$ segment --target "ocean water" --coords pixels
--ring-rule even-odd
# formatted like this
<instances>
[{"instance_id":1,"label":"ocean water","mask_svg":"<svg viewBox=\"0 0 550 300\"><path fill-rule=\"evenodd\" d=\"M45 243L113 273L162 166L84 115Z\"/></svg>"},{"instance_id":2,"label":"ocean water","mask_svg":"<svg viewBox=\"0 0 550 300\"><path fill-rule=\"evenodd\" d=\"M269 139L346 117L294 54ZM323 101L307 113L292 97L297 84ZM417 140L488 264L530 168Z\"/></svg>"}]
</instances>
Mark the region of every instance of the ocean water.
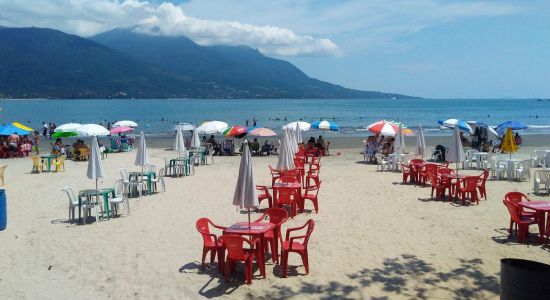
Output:
<instances>
[{"instance_id":1,"label":"ocean water","mask_svg":"<svg viewBox=\"0 0 550 300\"><path fill-rule=\"evenodd\" d=\"M42 122L54 122L59 125L67 122L96 123L129 119L139 123L137 130L143 130L146 134L159 135L171 132L175 123L182 122L199 124L206 120L220 120L232 125L244 125L247 118L251 127L253 118L256 118L258 126L270 128L279 131L284 124L301 119L308 122L324 119L337 123L342 131L334 134L354 136L366 136L365 128L370 124L379 120L398 120L414 130L419 124L423 126L427 135L448 135L448 132L439 129L436 121L451 118L482 121L490 125L495 125L508 120L516 120L524 122L530 127L522 134L550 134L550 100L534 99L448 99L444 100L432 99L387 100L333 99L230 99L179 99L116 100L12 100L2 99L0 103L0 124L18 121L37 129L42 128Z\"/></svg>"}]
</instances>

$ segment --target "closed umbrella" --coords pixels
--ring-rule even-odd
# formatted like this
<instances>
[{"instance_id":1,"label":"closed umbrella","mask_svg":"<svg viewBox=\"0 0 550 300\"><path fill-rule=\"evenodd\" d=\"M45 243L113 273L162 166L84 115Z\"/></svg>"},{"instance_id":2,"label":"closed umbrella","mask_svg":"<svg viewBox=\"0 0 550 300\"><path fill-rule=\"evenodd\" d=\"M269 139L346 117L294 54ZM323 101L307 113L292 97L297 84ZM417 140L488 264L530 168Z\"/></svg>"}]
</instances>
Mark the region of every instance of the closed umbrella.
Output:
<instances>
[{"instance_id":1,"label":"closed umbrella","mask_svg":"<svg viewBox=\"0 0 550 300\"><path fill-rule=\"evenodd\" d=\"M464 161L465 159L465 155L461 140L460 138L459 131L458 127L454 127L453 130L453 134L450 145L449 150L447 157L447 161L456 163L456 168L458 172L458 164Z\"/></svg>"},{"instance_id":2,"label":"closed umbrella","mask_svg":"<svg viewBox=\"0 0 550 300\"><path fill-rule=\"evenodd\" d=\"M307 122L299 121L295 121L297 122L292 122L284 126L283 125L283 129L288 128L292 128L292 129L296 128L296 124L298 124L298 125L302 131L309 131L311 127L311 124Z\"/></svg>"},{"instance_id":3,"label":"closed umbrella","mask_svg":"<svg viewBox=\"0 0 550 300\"><path fill-rule=\"evenodd\" d=\"M403 130L402 125L399 125L397 134L396 135L394 146L396 152L399 153L403 153L405 148L405 143L403 134Z\"/></svg>"},{"instance_id":4,"label":"closed umbrella","mask_svg":"<svg viewBox=\"0 0 550 300\"><path fill-rule=\"evenodd\" d=\"M297 145L296 136L292 128L288 128L288 137L290 141L289 146L290 144L291 153L293 154L293 158L298 149Z\"/></svg>"},{"instance_id":5,"label":"closed umbrella","mask_svg":"<svg viewBox=\"0 0 550 300\"><path fill-rule=\"evenodd\" d=\"M81 126L82 126L82 124L76 123L67 123L56 127L54 131L55 132L76 132L76 129Z\"/></svg>"},{"instance_id":6,"label":"closed umbrella","mask_svg":"<svg viewBox=\"0 0 550 300\"><path fill-rule=\"evenodd\" d=\"M96 197L96 202L99 202L99 198L98 181L99 178L105 178L105 173L102 162L101 158L101 154L99 148L97 136L94 136L92 142L91 149L88 162L87 175L88 179L95 179Z\"/></svg>"},{"instance_id":7,"label":"closed umbrella","mask_svg":"<svg viewBox=\"0 0 550 300\"><path fill-rule=\"evenodd\" d=\"M302 138L301 131L300 127L298 123L296 123L295 132L296 136L296 140L298 144L302 144L303 142Z\"/></svg>"},{"instance_id":8,"label":"closed umbrella","mask_svg":"<svg viewBox=\"0 0 550 300\"><path fill-rule=\"evenodd\" d=\"M181 128L178 128L177 133L176 131L176 136L173 149L174 151L178 151L178 156L181 156L181 152L187 151L186 150L183 135Z\"/></svg>"},{"instance_id":9,"label":"closed umbrella","mask_svg":"<svg viewBox=\"0 0 550 300\"><path fill-rule=\"evenodd\" d=\"M208 121L203 123L202 123L197 129L200 134L214 134L221 133L225 130L227 129L228 125L227 123L219 121Z\"/></svg>"},{"instance_id":10,"label":"closed umbrella","mask_svg":"<svg viewBox=\"0 0 550 300\"><path fill-rule=\"evenodd\" d=\"M190 147L195 148L199 148L201 144L201 142L199 136L198 128L195 127L193 130L192 137L190 145Z\"/></svg>"},{"instance_id":11,"label":"closed umbrella","mask_svg":"<svg viewBox=\"0 0 550 300\"><path fill-rule=\"evenodd\" d=\"M149 163L146 144L145 137L143 131L140 134L140 139L138 143L138 150L136 155L135 164L137 166L141 166L142 171L142 175L143 173L144 166L149 164Z\"/></svg>"},{"instance_id":12,"label":"closed umbrella","mask_svg":"<svg viewBox=\"0 0 550 300\"><path fill-rule=\"evenodd\" d=\"M250 226L250 209L258 207L259 205L254 177L253 172L251 154L249 148L248 141L245 140L243 143L243 151L240 164L239 171L237 179L236 187L233 199L233 205L237 206L240 208L246 208L248 212L248 216L249 228Z\"/></svg>"},{"instance_id":13,"label":"closed umbrella","mask_svg":"<svg viewBox=\"0 0 550 300\"><path fill-rule=\"evenodd\" d=\"M86 124L79 126L76 130L77 134L80 136L106 136L110 134L110 132L104 127L100 125L94 124Z\"/></svg>"},{"instance_id":14,"label":"closed umbrella","mask_svg":"<svg viewBox=\"0 0 550 300\"><path fill-rule=\"evenodd\" d=\"M121 120L123 121L119 121L113 124L112 127L136 127L139 125L136 122L128 120Z\"/></svg>"},{"instance_id":15,"label":"closed umbrella","mask_svg":"<svg viewBox=\"0 0 550 300\"><path fill-rule=\"evenodd\" d=\"M510 154L510 158L511 160L511 155L518 150L518 147L516 143L513 135L512 128L510 128L510 127L506 129L506 133L504 135L501 145L501 151L505 152Z\"/></svg>"},{"instance_id":16,"label":"closed umbrella","mask_svg":"<svg viewBox=\"0 0 550 300\"><path fill-rule=\"evenodd\" d=\"M294 163L293 159L294 159L292 151L290 148L289 130L288 128L284 130L283 131L283 136L281 142L280 148L277 165L277 169L280 170L287 170L294 169Z\"/></svg>"},{"instance_id":17,"label":"closed umbrella","mask_svg":"<svg viewBox=\"0 0 550 300\"><path fill-rule=\"evenodd\" d=\"M423 159L425 155L426 144L423 129L421 125L420 124L417 138L416 145L416 149L415 154L417 155L421 155Z\"/></svg>"}]
</instances>

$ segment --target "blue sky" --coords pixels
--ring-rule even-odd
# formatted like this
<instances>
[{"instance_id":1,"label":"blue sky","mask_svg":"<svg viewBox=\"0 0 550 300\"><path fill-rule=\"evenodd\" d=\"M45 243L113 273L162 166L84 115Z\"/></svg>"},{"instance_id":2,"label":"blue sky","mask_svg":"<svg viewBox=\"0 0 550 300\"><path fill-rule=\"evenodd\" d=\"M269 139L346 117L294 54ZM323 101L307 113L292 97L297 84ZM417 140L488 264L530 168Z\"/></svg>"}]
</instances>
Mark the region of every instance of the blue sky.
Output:
<instances>
[{"instance_id":1,"label":"blue sky","mask_svg":"<svg viewBox=\"0 0 550 300\"><path fill-rule=\"evenodd\" d=\"M513 97L550 98L550 1L465 0L457 1L431 0L342 0L338 1L288 0L261 1L257 0L160 1L118 0L41 0L25 1L0 0L0 25L49 27L84 36L89 36L116 27L137 26L137 30L145 33L160 28L160 35L186 35L199 44L247 45L258 49L266 55L290 61L310 76L352 88L381 91L436 98L490 98Z\"/></svg>"}]
</instances>

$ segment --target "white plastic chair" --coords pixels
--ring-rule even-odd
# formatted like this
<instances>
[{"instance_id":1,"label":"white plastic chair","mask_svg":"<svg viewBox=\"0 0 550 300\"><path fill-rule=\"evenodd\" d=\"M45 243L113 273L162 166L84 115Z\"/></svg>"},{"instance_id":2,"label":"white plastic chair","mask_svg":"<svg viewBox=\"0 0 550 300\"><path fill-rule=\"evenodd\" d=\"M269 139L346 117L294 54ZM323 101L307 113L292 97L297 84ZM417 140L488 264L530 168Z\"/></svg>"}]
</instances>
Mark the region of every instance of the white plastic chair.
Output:
<instances>
[{"instance_id":1,"label":"white plastic chair","mask_svg":"<svg viewBox=\"0 0 550 300\"><path fill-rule=\"evenodd\" d=\"M75 210L78 206L78 199L75 194L73 189L67 186L62 189L66 192L69 199L69 219L74 221L75 217ZM91 216L91 209L94 208L96 215L96 221L99 221L100 214L98 209L99 203L88 202L87 200L82 200L81 205L83 212L83 220L86 225L86 220L88 216Z\"/></svg>"},{"instance_id":2,"label":"white plastic chair","mask_svg":"<svg viewBox=\"0 0 550 300\"><path fill-rule=\"evenodd\" d=\"M550 170L536 170L534 174L534 193L537 194L541 193L543 188L542 187L544 184L544 190L546 190L546 193L550 193Z\"/></svg>"},{"instance_id":3,"label":"white plastic chair","mask_svg":"<svg viewBox=\"0 0 550 300\"><path fill-rule=\"evenodd\" d=\"M160 184L164 193L166 191L165 182L164 184L165 169L163 168L161 168L158 173L156 177L157 178L151 178L151 182L152 188L154 191L157 191L157 183L161 183Z\"/></svg>"},{"instance_id":4,"label":"white plastic chair","mask_svg":"<svg viewBox=\"0 0 550 300\"><path fill-rule=\"evenodd\" d=\"M164 166L167 176L172 176L172 172L173 172L171 167L170 165L170 161L165 157L163 158L165 162L165 168Z\"/></svg>"},{"instance_id":5,"label":"white plastic chair","mask_svg":"<svg viewBox=\"0 0 550 300\"><path fill-rule=\"evenodd\" d=\"M377 161L377 171L379 167L381 170L382 171L388 170L389 171L390 166L390 162L387 160L385 158L381 153L377 153L376 152L375 157Z\"/></svg>"},{"instance_id":6,"label":"white plastic chair","mask_svg":"<svg viewBox=\"0 0 550 300\"><path fill-rule=\"evenodd\" d=\"M142 192L144 188L144 185L142 181L130 181L128 172L126 169L122 168L121 170L120 168L120 172L124 186L125 191L130 195L134 193L132 192L137 189L137 191L140 198L142 196Z\"/></svg>"},{"instance_id":7,"label":"white plastic chair","mask_svg":"<svg viewBox=\"0 0 550 300\"><path fill-rule=\"evenodd\" d=\"M491 177L495 179L500 180L502 176L503 177L506 170L506 167L501 165L498 160L493 157L493 158L489 160L491 173Z\"/></svg>"},{"instance_id":8,"label":"white plastic chair","mask_svg":"<svg viewBox=\"0 0 550 300\"><path fill-rule=\"evenodd\" d=\"M515 178L521 181L525 180L526 178L529 182L531 178L530 166L531 168L531 160L529 159L527 160L523 160L519 166L514 170L515 176Z\"/></svg>"},{"instance_id":9,"label":"white plastic chair","mask_svg":"<svg viewBox=\"0 0 550 300\"><path fill-rule=\"evenodd\" d=\"M113 213L118 211L118 205L121 204L124 206L127 215L130 215L130 209L129 204L128 195L125 191L125 188L123 180L117 180L115 183L114 188L115 192L115 196L114 198L110 198L109 201L111 205L111 210L109 210Z\"/></svg>"}]
</instances>

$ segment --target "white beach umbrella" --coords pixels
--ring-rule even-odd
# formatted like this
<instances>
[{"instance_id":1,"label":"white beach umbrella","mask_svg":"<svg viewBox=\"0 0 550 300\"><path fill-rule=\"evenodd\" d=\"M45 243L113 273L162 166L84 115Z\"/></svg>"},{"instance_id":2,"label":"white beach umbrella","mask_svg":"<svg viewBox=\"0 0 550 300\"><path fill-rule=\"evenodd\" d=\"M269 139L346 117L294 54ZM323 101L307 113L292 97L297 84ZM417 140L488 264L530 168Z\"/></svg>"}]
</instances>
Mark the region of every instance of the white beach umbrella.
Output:
<instances>
[{"instance_id":1,"label":"white beach umbrella","mask_svg":"<svg viewBox=\"0 0 550 300\"><path fill-rule=\"evenodd\" d=\"M284 130L283 131L283 136L281 141L280 150L278 158L277 167L278 170L287 170L294 169L294 160L293 162L294 157L292 151L290 148L289 130L288 128Z\"/></svg>"},{"instance_id":2,"label":"white beach umbrella","mask_svg":"<svg viewBox=\"0 0 550 300\"><path fill-rule=\"evenodd\" d=\"M250 226L250 209L258 207L259 205L254 177L253 172L251 154L249 148L248 141L244 139L243 146L243 151L241 159L237 181L233 199L233 205L237 206L240 208L246 208L248 211L248 220Z\"/></svg>"},{"instance_id":3,"label":"white beach umbrella","mask_svg":"<svg viewBox=\"0 0 550 300\"><path fill-rule=\"evenodd\" d=\"M139 125L136 122L128 120L121 120L123 121L119 121L113 124L112 127L136 127Z\"/></svg>"},{"instance_id":4,"label":"white beach umbrella","mask_svg":"<svg viewBox=\"0 0 550 300\"><path fill-rule=\"evenodd\" d=\"M195 148L199 148L201 144L200 138L199 136L199 132L198 128L195 127L193 130L192 137L190 145L190 147Z\"/></svg>"},{"instance_id":5,"label":"white beach umbrella","mask_svg":"<svg viewBox=\"0 0 550 300\"><path fill-rule=\"evenodd\" d=\"M290 140L289 146L290 144L291 148L291 149L294 156L298 149L297 143L296 136L292 128L289 128L287 129L289 133L288 136Z\"/></svg>"},{"instance_id":6,"label":"white beach umbrella","mask_svg":"<svg viewBox=\"0 0 550 300\"><path fill-rule=\"evenodd\" d=\"M99 198L98 181L99 178L105 178L105 173L101 158L101 154L99 148L97 136L94 136L92 142L90 154L88 160L87 177L90 179L95 179L96 197L96 202L99 202Z\"/></svg>"},{"instance_id":7,"label":"white beach umbrella","mask_svg":"<svg viewBox=\"0 0 550 300\"><path fill-rule=\"evenodd\" d=\"M453 130L453 135L451 139L450 145L448 153L446 157L448 162L455 162L456 164L456 168L458 171L458 165L459 163L464 161L465 159L465 154L462 145L459 133L459 131L458 127L454 127Z\"/></svg>"},{"instance_id":8,"label":"white beach umbrella","mask_svg":"<svg viewBox=\"0 0 550 300\"><path fill-rule=\"evenodd\" d=\"M405 149L405 143L403 133L403 129L401 124L400 124L395 138L394 145L395 152L399 153L403 153Z\"/></svg>"},{"instance_id":9,"label":"white beach umbrella","mask_svg":"<svg viewBox=\"0 0 550 300\"><path fill-rule=\"evenodd\" d=\"M303 131L309 131L311 126L311 124L307 122L299 121L295 122L292 122L284 126L283 125L283 129L289 128L293 129L296 128L296 124L298 124L299 128Z\"/></svg>"},{"instance_id":10,"label":"white beach umbrella","mask_svg":"<svg viewBox=\"0 0 550 300\"><path fill-rule=\"evenodd\" d=\"M174 151L178 151L178 156L181 156L181 152L185 152L186 150L183 135L182 131L179 127L176 133L176 135L173 149Z\"/></svg>"},{"instance_id":11,"label":"white beach umbrella","mask_svg":"<svg viewBox=\"0 0 550 300\"><path fill-rule=\"evenodd\" d=\"M65 123L67 124L63 124L55 128L54 132L75 132L78 127L82 126L82 124L76 123Z\"/></svg>"},{"instance_id":12,"label":"white beach umbrella","mask_svg":"<svg viewBox=\"0 0 550 300\"><path fill-rule=\"evenodd\" d=\"M110 132L104 127L100 125L94 124L85 124L75 129L77 133L80 136L106 136L110 134Z\"/></svg>"},{"instance_id":13,"label":"white beach umbrella","mask_svg":"<svg viewBox=\"0 0 550 300\"><path fill-rule=\"evenodd\" d=\"M416 145L416 149L415 154L417 155L421 155L422 157L422 159L425 155L426 148L426 144L422 126L420 124L419 129L417 136Z\"/></svg>"},{"instance_id":14,"label":"white beach umbrella","mask_svg":"<svg viewBox=\"0 0 550 300\"><path fill-rule=\"evenodd\" d=\"M301 130L298 122L296 122L296 125L294 130L296 135L296 140L298 144L304 143L303 142L302 136L301 134Z\"/></svg>"},{"instance_id":15,"label":"white beach umbrella","mask_svg":"<svg viewBox=\"0 0 550 300\"><path fill-rule=\"evenodd\" d=\"M222 133L226 129L228 128L228 124L224 122L218 121L209 121L202 123L197 129L198 133L203 134L213 134Z\"/></svg>"},{"instance_id":16,"label":"white beach umbrella","mask_svg":"<svg viewBox=\"0 0 550 300\"><path fill-rule=\"evenodd\" d=\"M143 172L144 166L149 164L149 163L146 144L145 137L143 131L140 134L140 138L138 144L138 150L136 155L135 164L137 166L141 166L142 170L142 174Z\"/></svg>"}]
</instances>

